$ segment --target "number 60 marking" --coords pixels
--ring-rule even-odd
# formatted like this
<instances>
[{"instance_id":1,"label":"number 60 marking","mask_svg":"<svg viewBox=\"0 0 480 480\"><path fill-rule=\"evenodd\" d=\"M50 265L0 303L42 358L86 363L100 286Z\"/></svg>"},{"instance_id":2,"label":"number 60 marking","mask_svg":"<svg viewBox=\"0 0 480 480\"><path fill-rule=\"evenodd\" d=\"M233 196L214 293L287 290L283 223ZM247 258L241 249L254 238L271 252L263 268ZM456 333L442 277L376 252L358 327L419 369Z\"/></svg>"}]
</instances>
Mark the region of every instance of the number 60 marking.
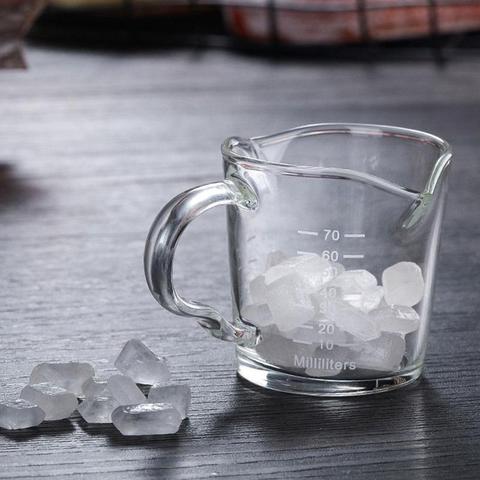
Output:
<instances>
[{"instance_id":1,"label":"number 60 marking","mask_svg":"<svg viewBox=\"0 0 480 480\"><path fill-rule=\"evenodd\" d=\"M323 250L322 254L322 258L333 262L337 262L339 258L339 252L335 250Z\"/></svg>"}]
</instances>

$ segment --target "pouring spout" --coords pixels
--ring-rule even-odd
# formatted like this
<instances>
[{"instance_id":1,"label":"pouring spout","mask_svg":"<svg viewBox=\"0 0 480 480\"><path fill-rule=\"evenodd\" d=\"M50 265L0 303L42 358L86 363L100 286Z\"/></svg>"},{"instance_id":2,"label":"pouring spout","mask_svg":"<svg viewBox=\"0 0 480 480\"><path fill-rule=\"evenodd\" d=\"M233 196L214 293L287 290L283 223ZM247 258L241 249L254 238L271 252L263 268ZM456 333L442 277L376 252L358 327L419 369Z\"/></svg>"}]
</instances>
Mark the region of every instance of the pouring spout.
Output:
<instances>
[{"instance_id":1,"label":"pouring spout","mask_svg":"<svg viewBox=\"0 0 480 480\"><path fill-rule=\"evenodd\" d=\"M411 203L401 218L401 230L410 230L419 225L422 220L428 216L428 214L435 205L439 197L438 193L452 156L452 155L449 149L436 162L423 192L419 194L417 198Z\"/></svg>"}]
</instances>

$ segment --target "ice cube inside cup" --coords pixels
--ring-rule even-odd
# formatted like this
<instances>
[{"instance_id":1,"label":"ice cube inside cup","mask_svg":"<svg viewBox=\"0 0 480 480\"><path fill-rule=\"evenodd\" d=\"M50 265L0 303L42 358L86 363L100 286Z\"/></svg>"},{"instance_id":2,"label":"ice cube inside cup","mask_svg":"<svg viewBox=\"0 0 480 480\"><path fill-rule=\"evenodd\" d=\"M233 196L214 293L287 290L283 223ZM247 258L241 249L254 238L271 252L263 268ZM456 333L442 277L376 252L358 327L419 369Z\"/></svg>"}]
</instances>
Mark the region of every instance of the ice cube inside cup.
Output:
<instances>
[{"instance_id":1,"label":"ice cube inside cup","mask_svg":"<svg viewBox=\"0 0 480 480\"><path fill-rule=\"evenodd\" d=\"M256 348L257 354L271 364L278 364L284 368L293 367L300 354L312 358L326 359L325 365L335 349L335 366L341 361L362 369L390 372L399 371L406 349L406 336L419 329L421 319L415 307L424 297L424 282L421 267L414 262L404 261L386 267L378 278L367 269L350 269L314 254L287 256L273 252L268 257L265 270L249 282L250 302L241 308L241 316L244 321L256 325L263 333ZM308 368L308 375L322 374L322 368ZM349 374L338 367L336 374L345 375ZM332 376L332 369L326 373L324 368L324 376Z\"/></svg>"}]
</instances>

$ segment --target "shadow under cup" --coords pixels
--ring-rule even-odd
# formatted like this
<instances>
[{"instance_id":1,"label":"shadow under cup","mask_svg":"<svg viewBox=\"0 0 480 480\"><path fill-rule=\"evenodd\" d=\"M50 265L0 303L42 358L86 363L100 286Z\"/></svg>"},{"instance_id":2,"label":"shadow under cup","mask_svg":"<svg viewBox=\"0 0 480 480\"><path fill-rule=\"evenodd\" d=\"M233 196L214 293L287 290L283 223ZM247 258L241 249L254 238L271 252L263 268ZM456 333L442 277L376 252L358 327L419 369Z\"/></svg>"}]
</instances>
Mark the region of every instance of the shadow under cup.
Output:
<instances>
[{"instance_id":1,"label":"shadow under cup","mask_svg":"<svg viewBox=\"0 0 480 480\"><path fill-rule=\"evenodd\" d=\"M235 325L240 329L255 326L257 333L256 342L237 347L238 373L254 384L283 392L335 396L366 394L389 390L412 382L421 375L430 318L435 268L446 193L446 182L451 153L448 145L443 140L425 133L401 128L369 125L324 124L304 127L269 136L250 139L229 138L222 147L226 179L240 186L241 193L251 199L247 209L228 205L228 228Z\"/></svg>"}]
</instances>

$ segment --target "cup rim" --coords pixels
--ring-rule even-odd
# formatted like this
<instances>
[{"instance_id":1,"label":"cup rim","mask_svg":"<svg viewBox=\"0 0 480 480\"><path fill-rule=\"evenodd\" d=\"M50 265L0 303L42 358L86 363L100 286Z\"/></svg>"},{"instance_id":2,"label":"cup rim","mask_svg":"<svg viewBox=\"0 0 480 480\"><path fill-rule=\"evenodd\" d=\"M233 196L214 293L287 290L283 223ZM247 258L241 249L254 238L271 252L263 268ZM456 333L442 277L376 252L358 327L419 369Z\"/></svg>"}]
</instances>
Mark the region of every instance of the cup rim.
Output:
<instances>
[{"instance_id":1,"label":"cup rim","mask_svg":"<svg viewBox=\"0 0 480 480\"><path fill-rule=\"evenodd\" d=\"M423 193L433 194L436 187L443 176L451 160L452 152L450 144L438 136L418 130L402 127L378 124L356 123L319 123L303 125L268 135L251 137L247 141L253 141L261 146L282 142L290 138L326 134L356 134L386 136L392 136L430 144L437 148L438 156L431 169L431 173L424 188ZM330 168L318 166L298 165L280 162L272 162L240 154L233 151L233 147L247 139L236 136L227 138L222 144L221 149L224 158L239 165L244 164L248 165L252 168L271 171L274 173L297 176L319 177L347 173L354 173L354 170L337 168ZM397 186L404 191L409 191L413 194L421 193L410 189L406 186Z\"/></svg>"},{"instance_id":2,"label":"cup rim","mask_svg":"<svg viewBox=\"0 0 480 480\"><path fill-rule=\"evenodd\" d=\"M433 134L419 130L395 126L379 124L357 123L317 123L304 125L281 131L276 133L252 137L248 139L265 145L269 145L282 142L290 138L297 137L310 136L322 134L356 134L385 136L393 136L426 143L433 145L438 149L439 153L436 163L444 156L451 156L452 152L450 144L441 138ZM269 168L278 168L285 169L292 172L296 170L302 171L307 170L323 169L323 167L310 166L306 165L299 165L281 162L272 162L236 153L232 150L232 143L243 139L237 136L231 136L224 141L221 148L223 154L236 161L249 162Z\"/></svg>"}]
</instances>

